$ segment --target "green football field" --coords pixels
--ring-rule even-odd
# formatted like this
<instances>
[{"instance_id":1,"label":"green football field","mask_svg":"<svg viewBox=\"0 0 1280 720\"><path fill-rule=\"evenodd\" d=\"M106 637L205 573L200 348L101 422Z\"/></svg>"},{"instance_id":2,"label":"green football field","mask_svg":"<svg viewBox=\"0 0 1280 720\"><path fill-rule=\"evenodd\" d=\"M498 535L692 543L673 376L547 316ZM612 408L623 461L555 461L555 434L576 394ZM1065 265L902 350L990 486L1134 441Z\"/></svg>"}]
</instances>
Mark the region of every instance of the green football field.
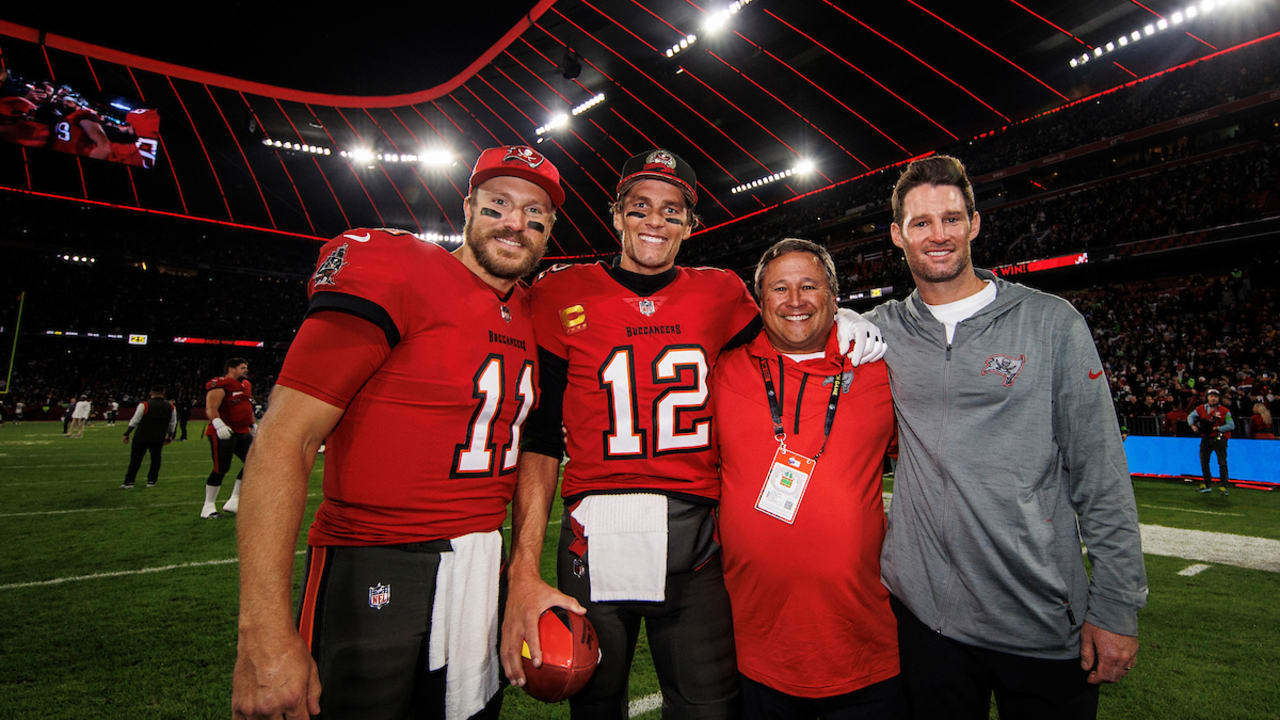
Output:
<instances>
[{"instance_id":1,"label":"green football field","mask_svg":"<svg viewBox=\"0 0 1280 720\"><path fill-rule=\"evenodd\" d=\"M229 718L230 680L235 654L237 595L234 520L204 521L197 518L210 463L201 424L193 424L191 439L167 447L159 487L143 489L146 463L137 489L119 490L129 453L120 440L124 423L110 429L98 421L81 441L63 438L56 422L0 425L0 662L0 718ZM1141 619L1141 649L1137 668L1122 684L1103 688L1101 718L1280 719L1280 614L1280 494L1237 489L1228 497L1200 495L1188 484L1138 479L1135 484L1144 536L1151 596ZM645 649L638 650L631 688L633 717L658 718L657 684ZM567 704L544 705L508 687L503 718L567 718ZM308 522L319 500L319 468L313 473ZM551 549L544 553L544 576L550 578Z\"/></svg>"}]
</instances>

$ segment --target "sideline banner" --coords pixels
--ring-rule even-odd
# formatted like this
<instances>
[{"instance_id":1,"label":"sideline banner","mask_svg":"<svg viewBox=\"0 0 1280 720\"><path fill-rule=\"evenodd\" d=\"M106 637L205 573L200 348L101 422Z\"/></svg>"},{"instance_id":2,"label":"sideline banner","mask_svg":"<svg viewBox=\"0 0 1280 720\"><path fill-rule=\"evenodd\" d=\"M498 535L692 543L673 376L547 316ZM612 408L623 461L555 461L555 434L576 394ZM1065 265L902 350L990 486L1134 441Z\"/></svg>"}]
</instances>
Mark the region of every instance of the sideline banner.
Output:
<instances>
[{"instance_id":1,"label":"sideline banner","mask_svg":"<svg viewBox=\"0 0 1280 720\"><path fill-rule=\"evenodd\" d=\"M1201 477L1201 468L1199 454L1200 439L1196 438L1139 436L1130 435L1124 443L1130 472L1136 475L1181 475ZM1280 485L1280 440L1233 439L1228 440L1227 459L1230 479ZM1216 455L1210 455L1210 468L1215 479L1220 475Z\"/></svg>"}]
</instances>

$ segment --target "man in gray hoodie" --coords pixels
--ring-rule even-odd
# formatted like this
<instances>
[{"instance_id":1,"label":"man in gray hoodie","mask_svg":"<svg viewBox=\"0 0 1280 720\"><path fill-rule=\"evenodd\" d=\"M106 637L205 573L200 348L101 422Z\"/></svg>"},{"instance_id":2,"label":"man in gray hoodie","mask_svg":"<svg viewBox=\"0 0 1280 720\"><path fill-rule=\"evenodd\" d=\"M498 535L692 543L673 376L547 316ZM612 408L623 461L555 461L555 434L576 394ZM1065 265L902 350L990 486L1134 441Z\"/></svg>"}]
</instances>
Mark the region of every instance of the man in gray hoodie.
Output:
<instances>
[{"instance_id":1,"label":"man in gray hoodie","mask_svg":"<svg viewBox=\"0 0 1280 720\"><path fill-rule=\"evenodd\" d=\"M1131 482L1102 364L1084 319L1067 301L974 269L969 248L981 225L964 167L956 158L936 156L910 163L893 190L891 240L902 249L918 289L905 300L885 303L867 315L885 335L901 452L882 557L882 576L898 618L902 676L914 718L986 718L993 691L1002 718L1096 718L1098 683L1119 681L1134 664L1137 652L1137 612L1145 603L1147 585ZM1088 548L1092 579L1083 565L1081 537Z\"/></svg>"}]
</instances>

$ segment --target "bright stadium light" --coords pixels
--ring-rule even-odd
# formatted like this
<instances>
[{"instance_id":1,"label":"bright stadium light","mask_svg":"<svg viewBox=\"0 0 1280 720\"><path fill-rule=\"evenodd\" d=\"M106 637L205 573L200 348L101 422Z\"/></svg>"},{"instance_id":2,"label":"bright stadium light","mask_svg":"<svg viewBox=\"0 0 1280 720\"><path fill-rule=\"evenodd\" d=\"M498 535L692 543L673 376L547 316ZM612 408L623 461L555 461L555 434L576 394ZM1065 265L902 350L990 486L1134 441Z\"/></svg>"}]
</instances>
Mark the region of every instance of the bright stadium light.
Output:
<instances>
[{"instance_id":1,"label":"bright stadium light","mask_svg":"<svg viewBox=\"0 0 1280 720\"><path fill-rule=\"evenodd\" d=\"M795 174L807 174L813 172L816 168L816 166L812 159L806 158L801 158L798 162L794 169Z\"/></svg>"},{"instance_id":2,"label":"bright stadium light","mask_svg":"<svg viewBox=\"0 0 1280 720\"><path fill-rule=\"evenodd\" d=\"M452 152L446 149L423 149L418 156L421 163L430 166L449 166L453 164L454 158Z\"/></svg>"},{"instance_id":3,"label":"bright stadium light","mask_svg":"<svg viewBox=\"0 0 1280 720\"><path fill-rule=\"evenodd\" d=\"M728 9L711 12L705 19L702 26L704 31L711 35L717 33L728 25L731 15Z\"/></svg>"},{"instance_id":4,"label":"bright stadium light","mask_svg":"<svg viewBox=\"0 0 1280 720\"><path fill-rule=\"evenodd\" d=\"M373 160L375 156L373 152L366 148L357 148L349 151L349 156L354 160L358 162L368 162Z\"/></svg>"}]
</instances>

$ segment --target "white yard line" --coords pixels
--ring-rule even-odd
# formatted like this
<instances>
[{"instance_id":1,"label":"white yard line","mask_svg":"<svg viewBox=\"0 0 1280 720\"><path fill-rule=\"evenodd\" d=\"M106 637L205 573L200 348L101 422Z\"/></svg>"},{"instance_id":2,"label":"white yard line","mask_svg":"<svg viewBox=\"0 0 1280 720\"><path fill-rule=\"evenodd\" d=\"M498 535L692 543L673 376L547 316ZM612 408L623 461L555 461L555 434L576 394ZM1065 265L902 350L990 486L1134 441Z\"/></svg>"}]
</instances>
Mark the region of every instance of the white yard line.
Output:
<instances>
[{"instance_id":1,"label":"white yard line","mask_svg":"<svg viewBox=\"0 0 1280 720\"><path fill-rule=\"evenodd\" d=\"M239 558L228 558L217 560L176 564L154 567L57 578L47 580L5 584L0 586L0 590L16 589L37 586L56 585L71 582L134 575L155 573L187 568L236 563ZM549 521L549 526L560 525L560 520ZM509 530L511 526L504 526L502 530ZM298 551L295 555L303 555L304 551ZM312 493L307 497L314 497L318 494Z\"/></svg>"},{"instance_id":2,"label":"white yard line","mask_svg":"<svg viewBox=\"0 0 1280 720\"><path fill-rule=\"evenodd\" d=\"M1280 572L1280 540L1196 530L1191 530L1144 524L1140 525L1143 553L1273 572Z\"/></svg>"},{"instance_id":3,"label":"white yard line","mask_svg":"<svg viewBox=\"0 0 1280 720\"><path fill-rule=\"evenodd\" d=\"M161 503L130 506L87 508L11 513L0 513L0 518L66 514L109 511L132 510L154 508L184 506L195 506L201 504L198 502L187 501L178 503ZM308 493L307 498L319 497L320 493ZM201 475L191 477L205 477Z\"/></svg>"},{"instance_id":4,"label":"white yard line","mask_svg":"<svg viewBox=\"0 0 1280 720\"><path fill-rule=\"evenodd\" d=\"M1205 564L1193 564L1176 573L1180 576L1192 577L1210 568L1210 566Z\"/></svg>"},{"instance_id":5,"label":"white yard line","mask_svg":"<svg viewBox=\"0 0 1280 720\"><path fill-rule=\"evenodd\" d=\"M654 694L632 699L629 704L629 717L634 718L662 707L662 697L661 693L652 693Z\"/></svg>"},{"instance_id":6,"label":"white yard line","mask_svg":"<svg viewBox=\"0 0 1280 720\"><path fill-rule=\"evenodd\" d=\"M225 559L177 564L133 570L128 570L58 578L48 580L0 585L0 590L5 590L41 586L55 585L70 582L123 576L130 575L155 573L178 569L232 564L237 562L237 558ZM305 551L298 551L295 555L302 555Z\"/></svg>"},{"instance_id":7,"label":"white yard line","mask_svg":"<svg viewBox=\"0 0 1280 720\"><path fill-rule=\"evenodd\" d=\"M1169 506L1165 506L1145 504L1139 504L1139 507L1154 509L1158 509L1212 515L1225 516L1244 517L1244 513L1235 513L1184 508Z\"/></svg>"}]
</instances>

